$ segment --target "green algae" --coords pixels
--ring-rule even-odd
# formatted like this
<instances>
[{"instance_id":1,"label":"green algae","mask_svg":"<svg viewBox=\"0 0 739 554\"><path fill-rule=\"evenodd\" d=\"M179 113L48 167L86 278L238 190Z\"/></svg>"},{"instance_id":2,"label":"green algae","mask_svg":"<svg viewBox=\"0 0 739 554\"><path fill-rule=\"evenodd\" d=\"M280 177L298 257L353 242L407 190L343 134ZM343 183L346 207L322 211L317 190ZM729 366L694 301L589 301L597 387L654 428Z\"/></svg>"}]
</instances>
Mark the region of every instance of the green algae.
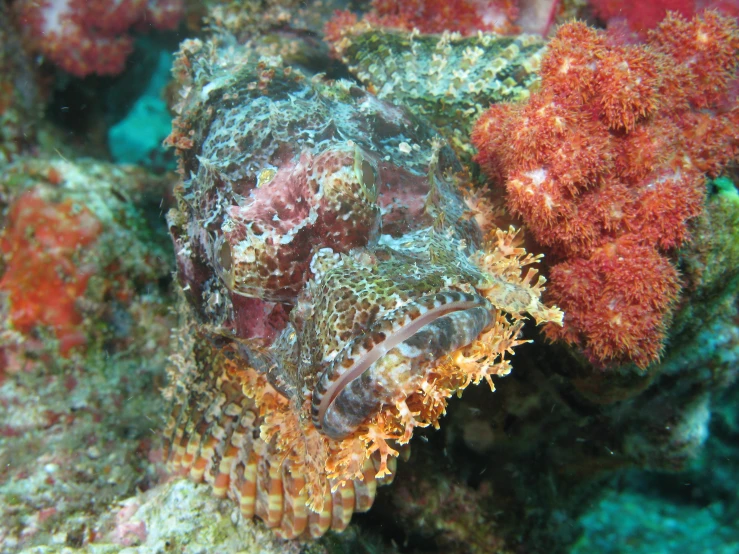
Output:
<instances>
[{"instance_id":1,"label":"green algae","mask_svg":"<svg viewBox=\"0 0 739 554\"><path fill-rule=\"evenodd\" d=\"M692 241L680 251L680 268L686 281L683 294L684 302L673 323L671 330L671 342L675 344L684 343L685 334L695 334L710 321L724 317L730 317L736 311L735 300L739 287L739 194L733 182L728 177L721 177L709 183L709 193L703 214L694 221L691 229Z\"/></svg>"}]
</instances>

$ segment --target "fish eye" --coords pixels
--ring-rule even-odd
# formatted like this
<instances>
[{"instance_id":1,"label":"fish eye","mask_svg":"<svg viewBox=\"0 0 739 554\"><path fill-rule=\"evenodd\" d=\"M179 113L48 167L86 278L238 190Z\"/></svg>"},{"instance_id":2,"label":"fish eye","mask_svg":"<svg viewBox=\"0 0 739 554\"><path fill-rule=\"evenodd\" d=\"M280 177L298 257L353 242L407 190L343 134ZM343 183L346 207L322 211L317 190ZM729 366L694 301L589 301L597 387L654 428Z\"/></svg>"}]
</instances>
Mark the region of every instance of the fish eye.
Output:
<instances>
[{"instance_id":1,"label":"fish eye","mask_svg":"<svg viewBox=\"0 0 739 554\"><path fill-rule=\"evenodd\" d=\"M232 258L230 244L225 239L221 244L218 253L218 261L224 272L230 272L232 265Z\"/></svg>"},{"instance_id":2,"label":"fish eye","mask_svg":"<svg viewBox=\"0 0 739 554\"><path fill-rule=\"evenodd\" d=\"M363 160L361 165L362 173L362 181L365 186L370 187L375 186L377 178L376 177L376 173L374 168L367 160Z\"/></svg>"}]
</instances>

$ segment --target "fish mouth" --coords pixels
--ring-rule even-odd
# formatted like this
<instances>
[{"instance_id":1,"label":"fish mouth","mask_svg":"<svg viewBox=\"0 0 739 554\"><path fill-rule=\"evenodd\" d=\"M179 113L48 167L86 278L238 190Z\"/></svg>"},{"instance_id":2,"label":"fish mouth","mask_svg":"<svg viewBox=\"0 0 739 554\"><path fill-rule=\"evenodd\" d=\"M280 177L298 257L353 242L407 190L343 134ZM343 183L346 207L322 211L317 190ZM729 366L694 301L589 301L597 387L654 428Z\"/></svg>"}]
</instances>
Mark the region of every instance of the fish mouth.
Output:
<instances>
[{"instance_id":1,"label":"fish mouth","mask_svg":"<svg viewBox=\"0 0 739 554\"><path fill-rule=\"evenodd\" d=\"M456 291L448 291L422 297L396 309L370 326L366 332L349 342L322 373L313 392L311 411L313 423L319 432L337 441L348 436L386 403L392 401L396 391L403 388L403 381L421 374L448 354L473 342L492 321L492 306L489 301L479 295Z\"/></svg>"}]
</instances>

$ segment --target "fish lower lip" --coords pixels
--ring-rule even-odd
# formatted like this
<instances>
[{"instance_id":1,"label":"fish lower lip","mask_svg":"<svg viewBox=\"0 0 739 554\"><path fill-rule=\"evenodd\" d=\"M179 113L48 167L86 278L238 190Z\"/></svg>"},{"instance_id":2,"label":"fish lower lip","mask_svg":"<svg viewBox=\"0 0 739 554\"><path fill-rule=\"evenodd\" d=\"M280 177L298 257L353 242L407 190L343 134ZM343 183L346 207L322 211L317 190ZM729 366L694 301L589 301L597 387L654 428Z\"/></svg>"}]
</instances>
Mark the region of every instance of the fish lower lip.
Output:
<instances>
[{"instance_id":1,"label":"fish lower lip","mask_svg":"<svg viewBox=\"0 0 739 554\"><path fill-rule=\"evenodd\" d=\"M355 339L344 348L320 377L312 402L313 423L319 431L331 438L338 439L346 437L389 400L387 387L382 386L383 377L380 365L384 357L390 352L409 363L414 373L446 355L472 342L492 320L490 304L482 297L472 294L451 291L423 297L398 309L373 325L366 333ZM397 388L402 388L403 383L397 383Z\"/></svg>"}]
</instances>

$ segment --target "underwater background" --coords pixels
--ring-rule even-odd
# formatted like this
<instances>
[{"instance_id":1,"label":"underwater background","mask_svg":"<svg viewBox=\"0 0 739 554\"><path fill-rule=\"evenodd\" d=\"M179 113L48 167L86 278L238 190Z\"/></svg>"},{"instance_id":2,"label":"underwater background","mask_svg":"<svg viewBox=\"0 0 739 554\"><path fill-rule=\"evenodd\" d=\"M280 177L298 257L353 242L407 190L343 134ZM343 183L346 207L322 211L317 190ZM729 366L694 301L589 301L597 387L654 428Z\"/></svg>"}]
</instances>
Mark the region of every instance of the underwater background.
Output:
<instances>
[{"instance_id":1,"label":"underwater background","mask_svg":"<svg viewBox=\"0 0 739 554\"><path fill-rule=\"evenodd\" d=\"M246 0L0 0L0 553L341 553L739 553L739 73L739 3L733 1L489 0Z\"/></svg>"}]
</instances>

